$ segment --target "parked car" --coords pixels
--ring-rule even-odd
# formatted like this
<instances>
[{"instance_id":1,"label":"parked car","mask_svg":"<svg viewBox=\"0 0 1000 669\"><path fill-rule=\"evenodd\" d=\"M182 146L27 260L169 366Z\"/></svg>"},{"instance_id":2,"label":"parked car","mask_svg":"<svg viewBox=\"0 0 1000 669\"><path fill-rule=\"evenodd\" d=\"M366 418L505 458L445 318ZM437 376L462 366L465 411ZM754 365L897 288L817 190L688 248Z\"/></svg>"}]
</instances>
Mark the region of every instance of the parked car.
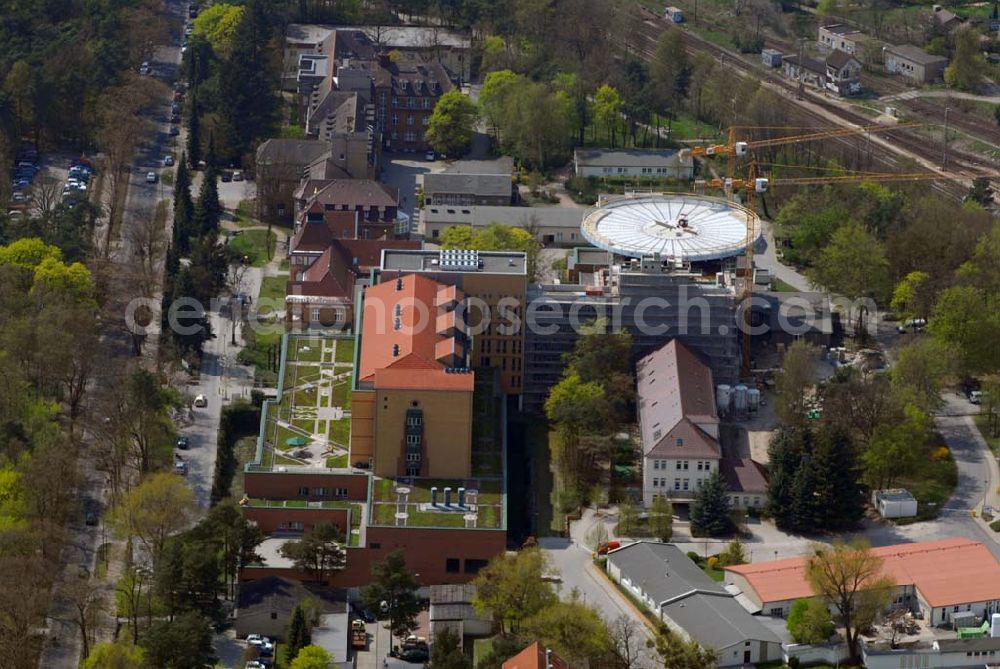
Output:
<instances>
[{"instance_id":1,"label":"parked car","mask_svg":"<svg viewBox=\"0 0 1000 669\"><path fill-rule=\"evenodd\" d=\"M260 645L272 643L271 638L258 634L250 634L246 637L246 641L249 646L260 646Z\"/></svg>"},{"instance_id":2,"label":"parked car","mask_svg":"<svg viewBox=\"0 0 1000 669\"><path fill-rule=\"evenodd\" d=\"M221 174L221 181L225 183L231 182L232 180L232 174L228 171L223 171Z\"/></svg>"},{"instance_id":3,"label":"parked car","mask_svg":"<svg viewBox=\"0 0 1000 669\"><path fill-rule=\"evenodd\" d=\"M910 319L897 326L897 332L901 334L908 332L922 332L926 328L927 322L925 319Z\"/></svg>"},{"instance_id":4,"label":"parked car","mask_svg":"<svg viewBox=\"0 0 1000 669\"><path fill-rule=\"evenodd\" d=\"M186 436L179 436L176 441L176 447L181 450L188 450L190 446L190 439Z\"/></svg>"},{"instance_id":5,"label":"parked car","mask_svg":"<svg viewBox=\"0 0 1000 669\"><path fill-rule=\"evenodd\" d=\"M427 650L422 648L412 648L403 650L396 656L405 662L412 663L423 663L429 661L429 654Z\"/></svg>"},{"instance_id":6,"label":"parked car","mask_svg":"<svg viewBox=\"0 0 1000 669\"><path fill-rule=\"evenodd\" d=\"M149 171L146 176L146 182L152 184L157 182L158 178L156 173L152 171Z\"/></svg>"},{"instance_id":7,"label":"parked car","mask_svg":"<svg viewBox=\"0 0 1000 669\"><path fill-rule=\"evenodd\" d=\"M194 407L198 408L202 408L207 407L207 399L204 394L200 394L195 397L194 403Z\"/></svg>"},{"instance_id":8,"label":"parked car","mask_svg":"<svg viewBox=\"0 0 1000 669\"><path fill-rule=\"evenodd\" d=\"M163 159L163 165L169 167L174 165L174 157L170 154L166 154Z\"/></svg>"},{"instance_id":9,"label":"parked car","mask_svg":"<svg viewBox=\"0 0 1000 669\"><path fill-rule=\"evenodd\" d=\"M174 473L181 475L186 475L187 471L187 464L182 461L176 461L174 467Z\"/></svg>"},{"instance_id":10,"label":"parked car","mask_svg":"<svg viewBox=\"0 0 1000 669\"><path fill-rule=\"evenodd\" d=\"M179 135L179 130L177 126L176 125L172 125L169 130L169 135L171 136L175 136Z\"/></svg>"},{"instance_id":11,"label":"parked car","mask_svg":"<svg viewBox=\"0 0 1000 669\"><path fill-rule=\"evenodd\" d=\"M97 512L93 509L89 509L85 511L85 524L88 526L96 526L98 523L98 516Z\"/></svg>"},{"instance_id":12,"label":"parked car","mask_svg":"<svg viewBox=\"0 0 1000 669\"><path fill-rule=\"evenodd\" d=\"M969 393L968 398L970 403L978 405L982 404L982 391L978 390L974 390Z\"/></svg>"},{"instance_id":13,"label":"parked car","mask_svg":"<svg viewBox=\"0 0 1000 669\"><path fill-rule=\"evenodd\" d=\"M243 181L243 176L241 170L237 170L232 173L232 181L237 182Z\"/></svg>"},{"instance_id":14,"label":"parked car","mask_svg":"<svg viewBox=\"0 0 1000 669\"><path fill-rule=\"evenodd\" d=\"M433 161L436 159L436 155L434 151L427 151L425 155L425 159L428 161Z\"/></svg>"},{"instance_id":15,"label":"parked car","mask_svg":"<svg viewBox=\"0 0 1000 669\"><path fill-rule=\"evenodd\" d=\"M150 64L147 60L141 64L139 71L141 75L147 76L152 73L152 69Z\"/></svg>"}]
</instances>

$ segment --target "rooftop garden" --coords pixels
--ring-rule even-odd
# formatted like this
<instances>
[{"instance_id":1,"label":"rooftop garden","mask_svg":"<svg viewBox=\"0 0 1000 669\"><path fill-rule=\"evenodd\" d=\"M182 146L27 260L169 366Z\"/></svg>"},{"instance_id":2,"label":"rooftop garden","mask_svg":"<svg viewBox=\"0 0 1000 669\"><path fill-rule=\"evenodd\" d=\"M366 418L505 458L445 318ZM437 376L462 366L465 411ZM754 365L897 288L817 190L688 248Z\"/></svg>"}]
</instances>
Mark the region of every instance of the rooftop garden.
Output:
<instances>
[{"instance_id":1,"label":"rooftop garden","mask_svg":"<svg viewBox=\"0 0 1000 669\"><path fill-rule=\"evenodd\" d=\"M466 479L421 479L417 478L399 482L389 479L377 479L373 487L370 524L393 526L397 525L396 514L400 512L408 513L405 524L409 527L467 527L465 515L473 513L477 516L474 527L482 529L500 529L504 527L503 511L504 507L503 481L499 479L474 478ZM469 496L466 509L457 510L458 491L459 486L476 492L473 505ZM451 487L453 511L444 510L444 487ZM426 507L432 500L431 487L438 487L438 506L443 510L433 510ZM399 493L400 488L409 490L404 496Z\"/></svg>"},{"instance_id":2,"label":"rooftop garden","mask_svg":"<svg viewBox=\"0 0 1000 669\"><path fill-rule=\"evenodd\" d=\"M264 450L260 465L266 469L277 464L322 467L344 466L350 439L351 378L353 373L354 342L352 338L288 335L278 402L269 404L264 427Z\"/></svg>"}]
</instances>

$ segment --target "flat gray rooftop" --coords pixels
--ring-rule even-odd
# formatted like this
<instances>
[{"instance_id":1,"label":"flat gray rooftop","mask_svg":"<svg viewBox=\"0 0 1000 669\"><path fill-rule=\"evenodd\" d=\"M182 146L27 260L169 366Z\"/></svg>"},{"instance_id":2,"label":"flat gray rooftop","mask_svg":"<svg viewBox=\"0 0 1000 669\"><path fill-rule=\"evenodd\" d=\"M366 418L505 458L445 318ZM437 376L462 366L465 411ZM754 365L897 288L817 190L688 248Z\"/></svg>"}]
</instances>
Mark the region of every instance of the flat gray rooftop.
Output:
<instances>
[{"instance_id":1,"label":"flat gray rooftop","mask_svg":"<svg viewBox=\"0 0 1000 669\"><path fill-rule=\"evenodd\" d=\"M474 270L442 268L440 261L441 255L439 250L403 250L385 249L382 253L381 271L424 272L465 272L483 274L527 275L527 258L524 253L511 251L479 252L479 267Z\"/></svg>"}]
</instances>

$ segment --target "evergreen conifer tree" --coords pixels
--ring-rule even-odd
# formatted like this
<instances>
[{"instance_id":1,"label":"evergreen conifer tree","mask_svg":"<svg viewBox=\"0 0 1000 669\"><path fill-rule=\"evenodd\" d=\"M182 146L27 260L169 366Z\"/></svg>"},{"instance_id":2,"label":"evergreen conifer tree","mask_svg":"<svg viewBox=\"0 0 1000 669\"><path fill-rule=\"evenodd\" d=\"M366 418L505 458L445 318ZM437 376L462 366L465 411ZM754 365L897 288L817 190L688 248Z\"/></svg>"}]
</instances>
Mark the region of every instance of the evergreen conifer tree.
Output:
<instances>
[{"instance_id":1,"label":"evergreen conifer tree","mask_svg":"<svg viewBox=\"0 0 1000 669\"><path fill-rule=\"evenodd\" d=\"M730 534L736 529L730 514L731 508L725 485L716 471L709 477L698 491L690 509L690 517L692 530L699 535L716 536Z\"/></svg>"}]
</instances>

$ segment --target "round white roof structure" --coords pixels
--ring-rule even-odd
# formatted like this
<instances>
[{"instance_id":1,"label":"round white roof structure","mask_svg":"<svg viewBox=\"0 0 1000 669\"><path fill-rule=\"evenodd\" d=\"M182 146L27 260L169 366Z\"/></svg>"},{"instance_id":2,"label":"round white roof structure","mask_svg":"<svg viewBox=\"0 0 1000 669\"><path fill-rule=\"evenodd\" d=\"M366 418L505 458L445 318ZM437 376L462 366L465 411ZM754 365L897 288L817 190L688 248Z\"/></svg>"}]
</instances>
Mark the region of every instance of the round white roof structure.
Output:
<instances>
[{"instance_id":1,"label":"round white roof structure","mask_svg":"<svg viewBox=\"0 0 1000 669\"><path fill-rule=\"evenodd\" d=\"M618 255L638 258L651 256L678 261L690 262L715 260L738 255L746 249L748 236L746 228L751 227L750 239L755 243L761 234L757 216L749 209L723 199L689 194L665 194L615 199L590 211L582 223L582 234L593 245Z\"/></svg>"}]
</instances>

